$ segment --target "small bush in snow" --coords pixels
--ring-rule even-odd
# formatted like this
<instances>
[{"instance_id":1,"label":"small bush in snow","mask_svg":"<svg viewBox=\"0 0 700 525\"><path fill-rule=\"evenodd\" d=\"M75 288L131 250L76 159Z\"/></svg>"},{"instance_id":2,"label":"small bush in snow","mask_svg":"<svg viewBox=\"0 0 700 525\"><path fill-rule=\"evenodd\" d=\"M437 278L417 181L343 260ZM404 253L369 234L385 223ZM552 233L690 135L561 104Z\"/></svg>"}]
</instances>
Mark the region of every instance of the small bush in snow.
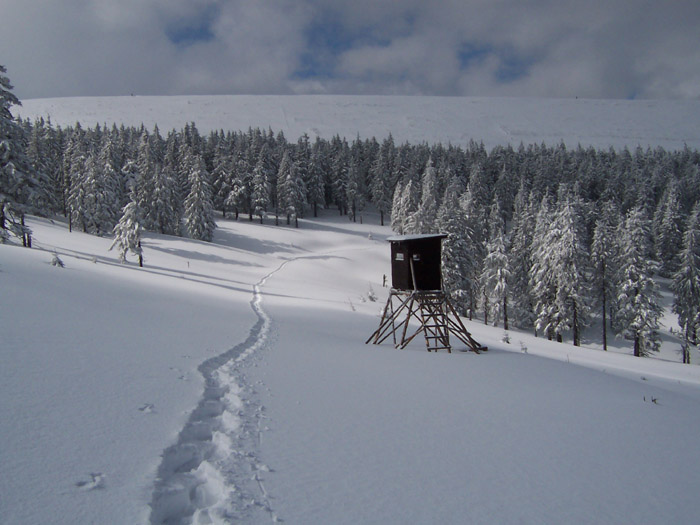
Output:
<instances>
[{"instance_id":1,"label":"small bush in snow","mask_svg":"<svg viewBox=\"0 0 700 525\"><path fill-rule=\"evenodd\" d=\"M57 267L64 268L64 264L62 260L59 257L57 253L54 253L53 256L51 263L52 265Z\"/></svg>"},{"instance_id":2,"label":"small bush in snow","mask_svg":"<svg viewBox=\"0 0 700 525\"><path fill-rule=\"evenodd\" d=\"M367 295L367 299L372 302L376 302L377 301L377 297L371 285L370 284L369 290Z\"/></svg>"}]
</instances>

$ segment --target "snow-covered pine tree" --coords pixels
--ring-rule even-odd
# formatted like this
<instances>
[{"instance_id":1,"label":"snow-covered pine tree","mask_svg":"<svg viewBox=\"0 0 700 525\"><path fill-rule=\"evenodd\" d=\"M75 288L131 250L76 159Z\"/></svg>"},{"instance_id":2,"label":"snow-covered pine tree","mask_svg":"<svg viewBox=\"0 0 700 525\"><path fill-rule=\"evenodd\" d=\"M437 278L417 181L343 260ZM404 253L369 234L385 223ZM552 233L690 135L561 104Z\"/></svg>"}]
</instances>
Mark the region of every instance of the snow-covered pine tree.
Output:
<instances>
[{"instance_id":1,"label":"snow-covered pine tree","mask_svg":"<svg viewBox=\"0 0 700 525\"><path fill-rule=\"evenodd\" d=\"M141 244L141 235L143 228L141 224L142 218L141 212L135 192L132 192L130 201L124 207L121 218L115 226L113 232L115 236L112 244L110 250L117 246L121 262L125 264L127 252L130 252L138 257L139 266L143 268L143 254Z\"/></svg>"},{"instance_id":2,"label":"snow-covered pine tree","mask_svg":"<svg viewBox=\"0 0 700 525\"><path fill-rule=\"evenodd\" d=\"M442 244L442 274L444 287L455 307L461 315L468 315L471 320L473 315L474 298L476 294L477 274L479 266L475 259L476 253L474 246L473 233L471 229L465 212L461 205L460 194L463 186L455 176L448 184L437 215L437 224L440 232L447 235Z\"/></svg>"},{"instance_id":3,"label":"snow-covered pine tree","mask_svg":"<svg viewBox=\"0 0 700 525\"><path fill-rule=\"evenodd\" d=\"M479 163L472 165L471 170L470 180L467 186L467 192L463 193L462 205L468 217L474 233L474 238L481 248L481 255L483 258L483 251L488 240L488 219L489 207L492 200L491 191L485 186L486 178L484 170Z\"/></svg>"},{"instance_id":4,"label":"snow-covered pine tree","mask_svg":"<svg viewBox=\"0 0 700 525\"><path fill-rule=\"evenodd\" d=\"M294 155L297 166L297 173L303 182L306 194L303 201L308 202L308 188L311 176L311 146L307 132L302 134L297 141L295 148Z\"/></svg>"},{"instance_id":5,"label":"snow-covered pine tree","mask_svg":"<svg viewBox=\"0 0 700 525\"><path fill-rule=\"evenodd\" d=\"M225 141L221 140L218 144L213 160L212 180L213 202L214 206L222 211L222 215L225 219L227 209L226 204L226 200L231 191L233 175L232 157L228 149L228 145Z\"/></svg>"},{"instance_id":6,"label":"snow-covered pine tree","mask_svg":"<svg viewBox=\"0 0 700 525\"><path fill-rule=\"evenodd\" d=\"M321 139L317 137L316 141L312 148L311 156L309 166L307 190L308 196L308 200L313 210L313 216L318 217L318 206L325 206L325 192L324 169L323 152Z\"/></svg>"},{"instance_id":7,"label":"snow-covered pine tree","mask_svg":"<svg viewBox=\"0 0 700 525\"><path fill-rule=\"evenodd\" d=\"M554 305L557 280L551 269L555 267L554 250L550 236L550 224L555 209L550 203L549 199L546 195L540 205L536 218L533 236L531 253L532 263L530 271L529 284L533 296L536 334L543 332L550 341L556 337L555 327L559 326L559 319Z\"/></svg>"},{"instance_id":8,"label":"snow-covered pine tree","mask_svg":"<svg viewBox=\"0 0 700 525\"><path fill-rule=\"evenodd\" d=\"M384 226L384 217L386 213L390 212L391 200L392 175L394 168L394 158L396 154L393 138L390 134L383 142L378 154L373 163L370 169L371 183L370 190L372 201L380 213L380 223Z\"/></svg>"},{"instance_id":9,"label":"snow-covered pine tree","mask_svg":"<svg viewBox=\"0 0 700 525\"><path fill-rule=\"evenodd\" d=\"M510 276L509 260L507 250L507 242L504 222L498 201L494 199L489 217L489 240L486 246L486 254L480 278L482 293L484 298L485 318L485 324L489 318L486 310L490 310L494 327L502 318L504 325L504 329L508 331L508 306L509 290L508 283Z\"/></svg>"},{"instance_id":10,"label":"snow-covered pine tree","mask_svg":"<svg viewBox=\"0 0 700 525\"><path fill-rule=\"evenodd\" d=\"M333 155L331 163L331 173L332 171L331 186L332 200L337 205L340 215L346 215L348 211L348 206L346 188L348 181L348 170L350 158L349 146L346 140L337 136L332 139Z\"/></svg>"},{"instance_id":11,"label":"snow-covered pine tree","mask_svg":"<svg viewBox=\"0 0 700 525\"><path fill-rule=\"evenodd\" d=\"M155 183L154 178L157 162L155 158L150 137L147 131L143 130L140 137L136 162L138 173L136 181L136 194L143 221L142 226L147 230L154 230L157 228L152 211L152 207L154 200Z\"/></svg>"},{"instance_id":12,"label":"snow-covered pine tree","mask_svg":"<svg viewBox=\"0 0 700 525\"><path fill-rule=\"evenodd\" d=\"M618 309L617 316L622 335L634 341L634 356L648 356L659 349L658 321L662 313L658 288L652 277L656 266L649 257L650 235L650 225L645 213L641 208L637 207L630 210L618 233L621 252L618 282Z\"/></svg>"},{"instance_id":13,"label":"snow-covered pine tree","mask_svg":"<svg viewBox=\"0 0 700 525\"><path fill-rule=\"evenodd\" d=\"M182 157L187 153L187 149L183 147L181 134L175 131L171 131L168 135L166 140L163 167L174 178L177 199L180 204L178 208L181 212L184 200L189 192L188 172L180 169L182 165Z\"/></svg>"},{"instance_id":14,"label":"snow-covered pine tree","mask_svg":"<svg viewBox=\"0 0 700 525\"><path fill-rule=\"evenodd\" d=\"M168 165L156 165L153 180L154 184L153 191L153 201L151 207L151 215L154 227L157 231L163 234L176 235L180 235L180 224L182 207L178 192L177 183L171 169Z\"/></svg>"},{"instance_id":15,"label":"snow-covered pine tree","mask_svg":"<svg viewBox=\"0 0 700 525\"><path fill-rule=\"evenodd\" d=\"M478 298L478 284L482 269L485 256L485 248L488 235L487 215L486 215L483 203L475 200L471 192L471 188L468 186L466 191L460 196L460 205L466 218L466 223L470 232L470 249L472 253L473 273L469 278L473 284L473 292L470 297L470 302L468 310L470 318L476 314Z\"/></svg>"},{"instance_id":16,"label":"snow-covered pine tree","mask_svg":"<svg viewBox=\"0 0 700 525\"><path fill-rule=\"evenodd\" d=\"M122 197L120 193L120 176L115 165L111 135L104 134L99 148L89 154L84 166L84 170L80 178L84 193L84 202L83 219L88 232L101 235L112 231L120 215Z\"/></svg>"},{"instance_id":17,"label":"snow-covered pine tree","mask_svg":"<svg viewBox=\"0 0 700 525\"><path fill-rule=\"evenodd\" d=\"M557 334L561 333L562 329L571 330L574 346L580 346L582 330L588 324L590 315L589 268L590 255L586 242L586 226L584 220L583 204L577 196L566 193L560 197L554 228L560 229L560 236L557 243L554 247L557 253L557 265L555 269L558 280L556 302L557 308L561 315L561 327L557 329Z\"/></svg>"},{"instance_id":18,"label":"snow-covered pine tree","mask_svg":"<svg viewBox=\"0 0 700 525\"><path fill-rule=\"evenodd\" d=\"M695 206L692 212L684 235L682 248L679 259L679 268L673 278L672 288L674 292L674 300L673 311L678 315L679 323L683 331L684 342L683 349L683 363L690 363L689 343L697 344L698 334L700 327L700 203Z\"/></svg>"},{"instance_id":19,"label":"snow-covered pine tree","mask_svg":"<svg viewBox=\"0 0 700 525\"><path fill-rule=\"evenodd\" d=\"M534 304L530 284L530 271L532 264L531 252L535 226L534 204L525 184L522 180L520 188L514 202L513 221L511 231L510 265L511 271L511 295L512 299L511 318L519 328L529 329L535 326Z\"/></svg>"},{"instance_id":20,"label":"snow-covered pine tree","mask_svg":"<svg viewBox=\"0 0 700 525\"><path fill-rule=\"evenodd\" d=\"M81 228L83 232L87 232L87 216L88 212L87 203L87 196L88 188L86 184L87 170L86 170L89 157L84 144L80 143L72 152L72 158L70 162L70 171L69 176L70 186L70 190L68 194L68 203L70 216L70 220L69 228L76 226Z\"/></svg>"},{"instance_id":21,"label":"snow-covered pine tree","mask_svg":"<svg viewBox=\"0 0 700 525\"><path fill-rule=\"evenodd\" d=\"M0 65L0 242L8 237L8 231L21 238L25 246L31 246L31 230L25 225L24 220L25 213L34 211L32 204L35 200L37 192L41 189L25 153L25 143L24 130L13 118L9 107L20 104L20 100L12 93L13 86L5 75L7 71L4 65Z\"/></svg>"},{"instance_id":22,"label":"snow-covered pine tree","mask_svg":"<svg viewBox=\"0 0 700 525\"><path fill-rule=\"evenodd\" d=\"M84 199L83 218L85 231L99 235L102 231L103 221L105 218L104 202L102 198L103 181L102 172L98 165L97 159L92 152L87 159L84 168L82 184L84 193ZM114 223L111 226L113 229Z\"/></svg>"},{"instance_id":23,"label":"snow-covered pine tree","mask_svg":"<svg viewBox=\"0 0 700 525\"><path fill-rule=\"evenodd\" d=\"M404 185L402 180L399 180L396 185L394 190L390 215L391 215L391 223L390 225L392 230L400 235L404 235L403 226L405 218L405 213L402 207L403 203L402 196L403 198Z\"/></svg>"},{"instance_id":24,"label":"snow-covered pine tree","mask_svg":"<svg viewBox=\"0 0 700 525\"><path fill-rule=\"evenodd\" d=\"M189 176L191 187L189 194L185 200L184 223L186 230L190 238L207 241L211 241L216 227L213 214L213 205L211 195L211 187L208 179L208 175L204 161L198 154L190 161L191 169Z\"/></svg>"},{"instance_id":25,"label":"snow-covered pine tree","mask_svg":"<svg viewBox=\"0 0 700 525\"><path fill-rule=\"evenodd\" d=\"M293 218L295 222L295 227L299 227L298 219L303 216L303 212L306 205L306 191L303 180L298 170L296 161L292 161L285 183L283 191L285 211L287 216L287 224L290 224L290 219Z\"/></svg>"},{"instance_id":26,"label":"snow-covered pine tree","mask_svg":"<svg viewBox=\"0 0 700 525\"><path fill-rule=\"evenodd\" d=\"M288 201L290 200L288 184L289 175L292 168L293 160L289 151L285 150L282 155L281 161L279 165L276 181L275 224L279 225L279 218L280 214L285 212Z\"/></svg>"},{"instance_id":27,"label":"snow-covered pine tree","mask_svg":"<svg viewBox=\"0 0 700 525\"><path fill-rule=\"evenodd\" d=\"M357 222L357 213L363 209L364 209L364 182L362 179L360 169L355 158L351 156L349 162L346 187L345 186L346 195L345 199L349 207L350 217L353 222Z\"/></svg>"},{"instance_id":28,"label":"snow-covered pine tree","mask_svg":"<svg viewBox=\"0 0 700 525\"><path fill-rule=\"evenodd\" d=\"M619 213L613 201L603 203L595 224L591 249L592 281L594 291L594 300L600 306L602 327L603 349L607 351L608 310L613 308L611 301L615 301L615 290L617 289L616 272L619 262L619 257L616 233L618 228L619 220Z\"/></svg>"},{"instance_id":29,"label":"snow-covered pine tree","mask_svg":"<svg viewBox=\"0 0 700 525\"><path fill-rule=\"evenodd\" d=\"M556 206L551 206L545 198L537 218L533 243L533 267L531 275L531 284L536 303L536 328L546 333L548 338L555 338L561 343L565 331L571 330L574 344L579 347L582 329L587 323L589 313L588 298L587 262L590 257L585 245L581 206L577 198L560 189L560 199Z\"/></svg>"},{"instance_id":30,"label":"snow-covered pine tree","mask_svg":"<svg viewBox=\"0 0 700 525\"><path fill-rule=\"evenodd\" d=\"M26 156L32 171L36 178L39 190L34 195L30 203L35 211L39 214L49 216L59 210L59 187L54 185L54 181L49 175L49 164L53 160L48 140L48 129L43 118L35 119L33 127L27 120L27 125L30 126L26 151Z\"/></svg>"},{"instance_id":31,"label":"snow-covered pine tree","mask_svg":"<svg viewBox=\"0 0 700 525\"><path fill-rule=\"evenodd\" d=\"M413 233L424 234L437 233L435 226L438 208L436 169L433 164L432 158L430 158L421 179L421 198L417 209L408 219L409 228Z\"/></svg>"},{"instance_id":32,"label":"snow-covered pine tree","mask_svg":"<svg viewBox=\"0 0 700 525\"><path fill-rule=\"evenodd\" d=\"M655 214L653 227L654 239L654 247L657 260L660 264L659 271L660 276L668 277L672 276L678 268L678 256L683 240L683 218L678 195L677 185L673 180L669 185Z\"/></svg>"},{"instance_id":33,"label":"snow-covered pine tree","mask_svg":"<svg viewBox=\"0 0 700 525\"><path fill-rule=\"evenodd\" d=\"M262 155L261 155L253 171L253 188L252 201L254 209L254 214L259 217L261 225L270 205L270 199L269 197L270 191L268 179L268 174L265 168L265 160Z\"/></svg>"},{"instance_id":34,"label":"snow-covered pine tree","mask_svg":"<svg viewBox=\"0 0 700 525\"><path fill-rule=\"evenodd\" d=\"M420 184L411 179L409 179L403 188L400 205L400 215L403 219L400 229L403 231L403 234L415 234L419 233L416 214L420 205Z\"/></svg>"}]
</instances>

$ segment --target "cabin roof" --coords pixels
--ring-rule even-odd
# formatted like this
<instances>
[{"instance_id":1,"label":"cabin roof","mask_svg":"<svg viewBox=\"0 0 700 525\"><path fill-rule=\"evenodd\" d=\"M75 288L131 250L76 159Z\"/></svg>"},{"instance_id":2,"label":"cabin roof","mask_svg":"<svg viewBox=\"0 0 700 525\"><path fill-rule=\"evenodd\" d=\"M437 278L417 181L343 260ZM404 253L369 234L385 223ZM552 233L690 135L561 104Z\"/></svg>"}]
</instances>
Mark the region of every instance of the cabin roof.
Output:
<instances>
[{"instance_id":1,"label":"cabin roof","mask_svg":"<svg viewBox=\"0 0 700 525\"><path fill-rule=\"evenodd\" d=\"M414 235L406 235L392 236L385 239L390 242L399 242L417 240L436 238L446 238L448 234L418 234Z\"/></svg>"}]
</instances>

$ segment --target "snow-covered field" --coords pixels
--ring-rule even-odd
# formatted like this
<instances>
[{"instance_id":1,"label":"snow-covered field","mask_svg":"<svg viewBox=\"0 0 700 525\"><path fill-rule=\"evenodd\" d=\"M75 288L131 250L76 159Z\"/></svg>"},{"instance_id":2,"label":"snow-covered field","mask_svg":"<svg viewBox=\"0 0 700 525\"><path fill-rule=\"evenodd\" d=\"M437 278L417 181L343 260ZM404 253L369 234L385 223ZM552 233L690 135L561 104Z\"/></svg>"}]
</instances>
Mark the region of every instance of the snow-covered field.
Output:
<instances>
[{"instance_id":1,"label":"snow-covered field","mask_svg":"<svg viewBox=\"0 0 700 525\"><path fill-rule=\"evenodd\" d=\"M351 140L359 134L362 139L374 136L380 141L391 132L397 144L407 141L415 144L440 142L463 146L473 139L489 148L497 145L542 143L554 146L563 140L572 149L578 145L605 148L661 146L667 149L700 148L700 101L550 99L528 98L351 96L236 96L108 97L44 99L24 100L22 107L13 109L13 114L32 119L50 116L53 124L72 125L78 120L85 126L120 124L139 126L143 123L150 131L156 123L163 134L171 129L181 130L187 122L195 122L200 132L207 133L213 130L245 130L249 127L271 128L274 132L283 131L287 139L295 141L304 133L329 139L336 134Z\"/></svg>"},{"instance_id":2,"label":"snow-covered field","mask_svg":"<svg viewBox=\"0 0 700 525\"><path fill-rule=\"evenodd\" d=\"M7 524L192 522L385 523L689 523L697 520L700 449L692 444L700 432L700 368L666 360L633 358L621 341L616 352L574 347L511 331L511 344L502 343L503 329L466 322L476 339L490 347L489 353L427 353L418 340L402 351L363 343L378 324L380 309L387 296L381 277L389 271L388 231L370 213L361 226L327 211L321 219L302 221L300 229L220 220L213 244L151 234L144 240L145 268L119 264L108 239L68 231L65 224L32 217L36 250L0 244L1 333L0 356L0 521ZM664 357L677 360L674 343L667 339ZM66 267L51 266L55 251ZM371 289L379 299L367 300Z\"/></svg>"},{"instance_id":3,"label":"snow-covered field","mask_svg":"<svg viewBox=\"0 0 700 525\"><path fill-rule=\"evenodd\" d=\"M363 344L376 327L388 292L380 283L389 270L388 230L370 213L357 225L327 209L319 219L304 219L299 229L220 220L212 244L149 233L144 240L145 267L118 264L118 254L108 251L111 240L68 231L65 223L30 217L35 249L0 244L0 522L4 524L151 523L455 523L695 523L700 515L700 449L694 443L700 431L700 354L693 348L692 365L680 365L674 315L664 317L662 354L650 359L633 358L628 341L616 340L611 351L602 352L595 328L585 334L585 348L550 342L514 330L503 343L503 329L466 321L476 339L491 349L486 353L428 353L417 339L405 350ZM138 97L30 100L12 112L30 118L50 115L54 124L158 124L162 132L194 120L201 132L269 126L294 141L300 135L384 137L391 131L397 141L466 143L471 137L488 145L564 141L566 145L700 147L700 102L376 97ZM51 265L55 253L66 264L63 268Z\"/></svg>"}]
</instances>

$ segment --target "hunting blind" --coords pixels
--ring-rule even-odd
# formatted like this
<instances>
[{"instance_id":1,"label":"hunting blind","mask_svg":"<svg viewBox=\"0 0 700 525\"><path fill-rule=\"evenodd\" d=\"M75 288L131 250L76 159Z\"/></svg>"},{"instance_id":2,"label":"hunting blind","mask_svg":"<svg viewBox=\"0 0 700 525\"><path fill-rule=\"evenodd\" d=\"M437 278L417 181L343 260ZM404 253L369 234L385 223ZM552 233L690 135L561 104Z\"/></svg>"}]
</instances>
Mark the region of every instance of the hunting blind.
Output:
<instances>
[{"instance_id":1,"label":"hunting blind","mask_svg":"<svg viewBox=\"0 0 700 525\"><path fill-rule=\"evenodd\" d=\"M474 340L463 324L442 288L441 255L441 244L446 234L429 234L425 235L395 236L387 239L391 244L392 287L378 328L365 343L379 344L392 336L395 347L404 349L418 334L423 333L428 351L444 349L451 353L450 333L466 345L469 349L478 353L487 349ZM409 323L412 319L418 321L419 326L413 333L409 332Z\"/></svg>"}]
</instances>

